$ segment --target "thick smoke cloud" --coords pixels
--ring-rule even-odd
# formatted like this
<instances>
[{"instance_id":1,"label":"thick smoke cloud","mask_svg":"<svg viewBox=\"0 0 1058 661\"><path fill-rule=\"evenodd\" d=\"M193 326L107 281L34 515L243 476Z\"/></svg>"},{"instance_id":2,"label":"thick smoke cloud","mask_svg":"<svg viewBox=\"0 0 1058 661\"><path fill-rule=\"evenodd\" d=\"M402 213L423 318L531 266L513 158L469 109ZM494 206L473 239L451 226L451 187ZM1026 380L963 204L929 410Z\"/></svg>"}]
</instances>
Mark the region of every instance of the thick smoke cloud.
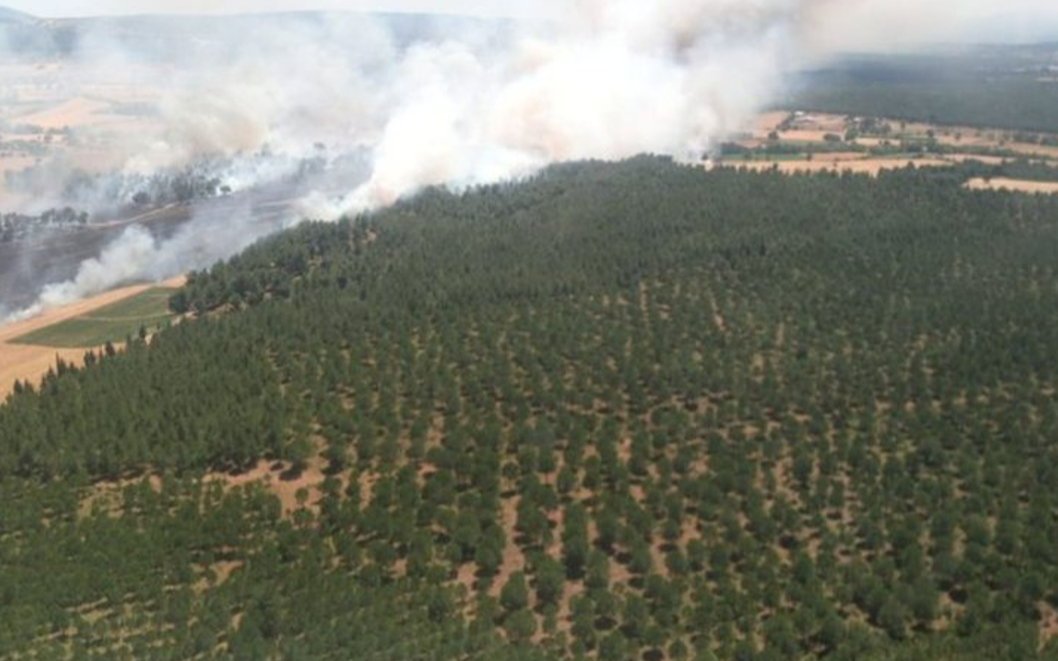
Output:
<instances>
[{"instance_id":1,"label":"thick smoke cloud","mask_svg":"<svg viewBox=\"0 0 1058 661\"><path fill-rule=\"evenodd\" d=\"M642 152L660 152L697 160L724 135L742 126L779 85L784 54L791 50L797 3L781 0L732 0L638 2L572 2L559 21L522 32L504 51L483 57L459 42L428 44L412 49L398 65L399 84L388 90L387 115L382 118L374 147L373 177L344 201L353 210L385 204L426 184L466 185L524 174L552 161L585 158L618 158Z\"/></svg>"},{"instance_id":2,"label":"thick smoke cloud","mask_svg":"<svg viewBox=\"0 0 1058 661\"><path fill-rule=\"evenodd\" d=\"M99 256L82 263L75 278L66 282L47 285L40 296L37 309L59 306L81 298L87 292L101 292L137 280L162 280L189 269L199 269L211 265L220 254L242 251L260 236L261 232L247 233L241 222L227 222L205 227L203 222L194 219L169 238L160 240L141 227L131 226L115 241L105 248ZM250 210L245 207L229 209L233 219L248 217Z\"/></svg>"},{"instance_id":3,"label":"thick smoke cloud","mask_svg":"<svg viewBox=\"0 0 1058 661\"><path fill-rule=\"evenodd\" d=\"M282 218L264 220L248 204L219 223L216 212L200 214L174 236L163 240L132 228L97 257L84 263L72 281L47 286L38 306L59 305L130 280L162 278L226 257L260 236L305 217L329 218L385 206L430 184L459 187L526 176L554 161L588 158L616 159L648 151L694 161L702 158L726 136L742 128L779 90L789 69L842 49L879 48L878 32L898 46L953 38L985 16L991 3L970 3L982 11L959 13L955 2L924 3L896 0L554 0L541 20L519 22L438 20L425 23L342 14L293 18L141 23L132 36L115 23L101 22L84 32L74 60L100 79L144 80L166 75L152 127L111 145L116 171L128 176L187 166L207 157L225 163L219 174L236 193L285 183L300 164L325 152L329 164L345 159L366 160L366 169L319 177L318 185L300 183ZM156 45L152 31L164 32L176 49Z\"/></svg>"}]
</instances>

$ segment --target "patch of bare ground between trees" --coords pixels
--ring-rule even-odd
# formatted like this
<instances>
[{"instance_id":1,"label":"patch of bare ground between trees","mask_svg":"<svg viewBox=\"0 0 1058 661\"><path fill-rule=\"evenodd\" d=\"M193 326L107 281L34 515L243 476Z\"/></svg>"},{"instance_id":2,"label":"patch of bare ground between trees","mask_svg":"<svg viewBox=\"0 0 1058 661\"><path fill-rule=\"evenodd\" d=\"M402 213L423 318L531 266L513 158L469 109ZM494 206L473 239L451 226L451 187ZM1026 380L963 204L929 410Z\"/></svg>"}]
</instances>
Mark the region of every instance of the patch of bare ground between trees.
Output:
<instances>
[{"instance_id":1,"label":"patch of bare ground between trees","mask_svg":"<svg viewBox=\"0 0 1058 661\"><path fill-rule=\"evenodd\" d=\"M210 472L202 477L204 485L219 484L227 491L258 484L280 500L282 516L288 517L301 508L317 513L322 496L321 488L326 476L321 444L317 442L315 454L308 460L305 468L299 473L294 471L291 463L261 458L250 470L227 472ZM157 494L162 491L162 478L156 473L145 473L138 476L100 482L94 485L81 499L79 510L80 516L87 516L101 509L113 516L120 516L122 493L129 488L147 482ZM339 476L343 490L348 486L348 476Z\"/></svg>"},{"instance_id":2,"label":"patch of bare ground between trees","mask_svg":"<svg viewBox=\"0 0 1058 661\"><path fill-rule=\"evenodd\" d=\"M121 500L123 492L127 489L142 484L145 480L156 494L162 491L162 478L154 473L133 477L127 477L123 479L99 482L89 489L81 499L78 511L80 517L84 518L101 511L106 512L112 516L121 516Z\"/></svg>"},{"instance_id":3,"label":"patch of bare ground between trees","mask_svg":"<svg viewBox=\"0 0 1058 661\"><path fill-rule=\"evenodd\" d=\"M521 499L518 495L502 500L502 519L507 542L502 554L500 567L488 591L489 596L498 598L501 590L513 573L524 570L526 562L524 555L516 540L519 535L515 529L515 524L517 520L517 509Z\"/></svg>"},{"instance_id":4,"label":"patch of bare ground between trees","mask_svg":"<svg viewBox=\"0 0 1058 661\"><path fill-rule=\"evenodd\" d=\"M194 588L197 593L201 594L223 585L230 579L234 572L243 566L243 562L234 560L224 560L215 562L211 565L198 568L199 574L199 578Z\"/></svg>"},{"instance_id":5,"label":"patch of bare ground between trees","mask_svg":"<svg viewBox=\"0 0 1058 661\"><path fill-rule=\"evenodd\" d=\"M211 473L204 478L206 483L219 482L227 489L231 489L252 484L261 484L279 499L283 516L291 516L294 512L303 507L317 514L322 496L321 487L326 477L323 455L324 444L318 438L315 443L315 452L308 460L303 470L298 473L289 462L262 459L249 471L237 473ZM341 476L343 490L347 485L348 477Z\"/></svg>"},{"instance_id":6,"label":"patch of bare ground between trees","mask_svg":"<svg viewBox=\"0 0 1058 661\"><path fill-rule=\"evenodd\" d=\"M1042 601L1039 605L1039 610L1041 614L1040 623L1040 638L1041 648L1047 645L1053 640L1058 640L1058 611L1050 604Z\"/></svg>"}]
</instances>

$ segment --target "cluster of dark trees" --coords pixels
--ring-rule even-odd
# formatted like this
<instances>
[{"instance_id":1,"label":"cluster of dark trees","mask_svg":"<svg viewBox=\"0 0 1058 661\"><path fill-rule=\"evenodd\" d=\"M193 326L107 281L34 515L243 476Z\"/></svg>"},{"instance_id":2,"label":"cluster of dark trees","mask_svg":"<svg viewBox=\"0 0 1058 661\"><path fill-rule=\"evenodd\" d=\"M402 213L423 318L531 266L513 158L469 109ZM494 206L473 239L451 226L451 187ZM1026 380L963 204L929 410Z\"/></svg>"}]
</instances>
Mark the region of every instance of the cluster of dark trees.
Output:
<instances>
[{"instance_id":1,"label":"cluster of dark trees","mask_svg":"<svg viewBox=\"0 0 1058 661\"><path fill-rule=\"evenodd\" d=\"M207 174L189 173L181 173L173 176L154 176L144 183L132 197L132 203L138 206L161 206L178 203L183 204L199 199L207 199L232 192L230 188L223 184L219 178Z\"/></svg>"},{"instance_id":2,"label":"cluster of dark trees","mask_svg":"<svg viewBox=\"0 0 1058 661\"><path fill-rule=\"evenodd\" d=\"M1054 659L1058 650L1042 626L1058 607L1058 278L1058 197L964 190L961 170L899 170L878 177L708 171L646 157L615 164L583 163L551 168L530 181L451 193L435 189L376 215L299 227L193 277L171 304L195 317L111 357L91 355L84 370L62 366L38 388L21 385L0 411L0 551L0 650L56 658L141 658L164 646L173 658L596 659ZM327 473L316 500L304 492L292 517L259 485L226 491L201 479L206 470L240 471L265 456L305 469L319 452ZM101 499L98 480L149 474L156 480L131 479Z\"/></svg>"},{"instance_id":3,"label":"cluster of dark trees","mask_svg":"<svg viewBox=\"0 0 1058 661\"><path fill-rule=\"evenodd\" d=\"M89 216L87 212L79 211L69 207L58 209L50 209L38 215L32 215L16 213L8 213L0 214L0 242L11 242L24 239L42 231L84 226L89 222Z\"/></svg>"},{"instance_id":4,"label":"cluster of dark trees","mask_svg":"<svg viewBox=\"0 0 1058 661\"><path fill-rule=\"evenodd\" d=\"M1058 130L1058 116L1052 110L1058 103L1058 89L1046 67L1054 56L1047 52L1034 55L1036 68L1031 59L997 63L991 56L983 57L973 53L962 56L882 56L858 60L807 75L799 91L788 100L788 104L799 109L960 126L1006 129L1020 133L1017 138L1051 145Z\"/></svg>"},{"instance_id":5,"label":"cluster of dark trees","mask_svg":"<svg viewBox=\"0 0 1058 661\"><path fill-rule=\"evenodd\" d=\"M242 154L231 157L205 157L183 167L156 171L146 175L112 172L101 174L78 173L68 179L61 194L63 199L75 202L85 201L116 200L122 205L138 207L159 207L176 204L186 204L199 200L206 200L230 194L234 191L226 181L230 171L242 168L249 170L269 161L274 169L288 171L282 183L297 184L319 175L327 168L329 163L321 152L310 157L296 158L274 154L266 149L254 154ZM26 187L26 182L14 181L13 185ZM35 176L33 170L23 178Z\"/></svg>"},{"instance_id":6,"label":"cluster of dark trees","mask_svg":"<svg viewBox=\"0 0 1058 661\"><path fill-rule=\"evenodd\" d=\"M126 202L139 206L164 206L170 204L184 204L197 200L211 198L231 192L216 175L212 166L207 163L168 172L163 171L146 176L132 175L112 175L89 177L82 179L76 178L70 181L64 194L68 199L78 199L83 189L89 191L111 188L132 196Z\"/></svg>"},{"instance_id":7,"label":"cluster of dark trees","mask_svg":"<svg viewBox=\"0 0 1058 661\"><path fill-rule=\"evenodd\" d=\"M227 194L231 191L218 174L219 165L210 159L184 168L160 171L147 175L113 172L102 174L91 174L82 170L65 177L62 190L57 193L62 202L77 207L97 208L104 207L158 207L174 204L182 204ZM15 172L8 172L5 176L8 188L34 195L55 195L55 174L47 164Z\"/></svg>"}]
</instances>

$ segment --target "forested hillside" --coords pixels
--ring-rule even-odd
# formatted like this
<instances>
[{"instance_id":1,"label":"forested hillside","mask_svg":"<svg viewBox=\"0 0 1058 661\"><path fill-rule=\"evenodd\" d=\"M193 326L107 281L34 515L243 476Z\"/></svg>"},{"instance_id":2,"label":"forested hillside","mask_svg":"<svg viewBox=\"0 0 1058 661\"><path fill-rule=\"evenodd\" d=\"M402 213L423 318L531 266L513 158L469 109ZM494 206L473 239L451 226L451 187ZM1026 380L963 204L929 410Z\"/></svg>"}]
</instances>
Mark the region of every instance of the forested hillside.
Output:
<instances>
[{"instance_id":1,"label":"forested hillside","mask_svg":"<svg viewBox=\"0 0 1058 661\"><path fill-rule=\"evenodd\" d=\"M63 366L39 388L20 386L0 412L0 659L456 659L935 660L1058 659L1058 198L965 190L962 171L907 169L872 177L707 171L644 157L617 164L585 163L553 167L526 183L483 187L458 195L435 189L373 216L298 227L192 278L171 304L189 320L114 355L92 356L82 371ZM264 458L283 466L290 480L321 465L327 479L299 492L289 511L271 489L242 478Z\"/></svg>"}]
</instances>

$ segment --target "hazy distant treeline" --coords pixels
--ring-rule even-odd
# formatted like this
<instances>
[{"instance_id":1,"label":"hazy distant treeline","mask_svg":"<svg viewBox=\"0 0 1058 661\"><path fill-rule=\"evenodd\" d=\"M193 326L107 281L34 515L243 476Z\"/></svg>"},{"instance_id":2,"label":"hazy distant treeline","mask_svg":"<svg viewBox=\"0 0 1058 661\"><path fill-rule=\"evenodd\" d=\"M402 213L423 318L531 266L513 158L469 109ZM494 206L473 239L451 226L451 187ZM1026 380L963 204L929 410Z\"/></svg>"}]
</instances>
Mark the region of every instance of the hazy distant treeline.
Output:
<instances>
[{"instance_id":1,"label":"hazy distant treeline","mask_svg":"<svg viewBox=\"0 0 1058 661\"><path fill-rule=\"evenodd\" d=\"M232 193L238 187L262 184L298 183L325 170L329 163L321 156L293 159L263 152L247 155L202 157L185 166L161 169L147 173L113 171L90 173L83 170L67 171L61 163L46 163L20 171L8 172L5 177L8 190L96 210L118 210L128 207L158 207L173 204L185 204ZM271 173L262 176L261 171Z\"/></svg>"},{"instance_id":2,"label":"hazy distant treeline","mask_svg":"<svg viewBox=\"0 0 1058 661\"><path fill-rule=\"evenodd\" d=\"M67 207L60 209L51 209L36 215L13 213L0 214L0 242L11 242L24 239L42 231L82 226L86 225L89 220L88 212L80 211Z\"/></svg>"},{"instance_id":3,"label":"hazy distant treeline","mask_svg":"<svg viewBox=\"0 0 1058 661\"><path fill-rule=\"evenodd\" d=\"M1058 115L1053 111L1058 105L1058 46L1031 48L1008 47L944 57L906 56L855 61L804 76L799 89L787 102L802 110L831 112L870 117L884 117L902 120L1018 131L1058 133Z\"/></svg>"}]
</instances>

